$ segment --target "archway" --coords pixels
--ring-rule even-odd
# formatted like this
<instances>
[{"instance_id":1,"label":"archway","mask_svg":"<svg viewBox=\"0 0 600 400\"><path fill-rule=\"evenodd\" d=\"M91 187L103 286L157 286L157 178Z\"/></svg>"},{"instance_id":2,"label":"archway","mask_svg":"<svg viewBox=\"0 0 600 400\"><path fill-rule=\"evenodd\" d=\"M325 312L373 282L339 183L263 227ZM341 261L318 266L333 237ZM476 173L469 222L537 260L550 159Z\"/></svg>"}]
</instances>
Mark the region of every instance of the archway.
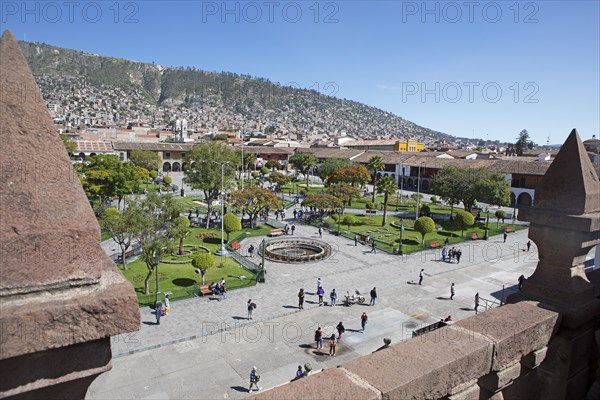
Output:
<instances>
[{"instance_id":1,"label":"archway","mask_svg":"<svg viewBox=\"0 0 600 400\"><path fill-rule=\"evenodd\" d=\"M162 170L164 172L171 172L171 164L168 162L164 162Z\"/></svg>"},{"instance_id":2,"label":"archway","mask_svg":"<svg viewBox=\"0 0 600 400\"><path fill-rule=\"evenodd\" d=\"M428 180L423 180L421 184L421 189L424 191L428 191L430 186L430 184Z\"/></svg>"},{"instance_id":3,"label":"archway","mask_svg":"<svg viewBox=\"0 0 600 400\"><path fill-rule=\"evenodd\" d=\"M532 198L530 194L526 192L522 192L518 197L518 205L523 206L532 206Z\"/></svg>"},{"instance_id":4,"label":"archway","mask_svg":"<svg viewBox=\"0 0 600 400\"><path fill-rule=\"evenodd\" d=\"M409 188L412 188L414 186L412 178L408 178L410 179L407 179L406 183Z\"/></svg>"},{"instance_id":5,"label":"archway","mask_svg":"<svg viewBox=\"0 0 600 400\"><path fill-rule=\"evenodd\" d=\"M180 163L178 162L174 162L172 165L172 171L175 172L180 172L181 168Z\"/></svg>"},{"instance_id":6,"label":"archway","mask_svg":"<svg viewBox=\"0 0 600 400\"><path fill-rule=\"evenodd\" d=\"M512 192L511 191L510 198L510 207L514 207L515 205L516 197L514 193Z\"/></svg>"}]
</instances>

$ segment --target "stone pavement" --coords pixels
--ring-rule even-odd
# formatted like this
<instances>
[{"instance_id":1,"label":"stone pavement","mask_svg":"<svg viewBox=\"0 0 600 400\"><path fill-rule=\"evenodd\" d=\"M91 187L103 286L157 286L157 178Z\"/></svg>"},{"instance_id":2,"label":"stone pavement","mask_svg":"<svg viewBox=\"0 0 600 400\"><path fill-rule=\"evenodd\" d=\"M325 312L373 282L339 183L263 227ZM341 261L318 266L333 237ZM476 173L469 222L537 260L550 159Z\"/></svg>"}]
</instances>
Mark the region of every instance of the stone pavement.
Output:
<instances>
[{"instance_id":1,"label":"stone pavement","mask_svg":"<svg viewBox=\"0 0 600 400\"><path fill-rule=\"evenodd\" d=\"M288 381L293 377L297 366L310 361L314 370L336 366L345 361L370 353L382 345L384 336L396 343L411 336L412 331L450 315L456 320L472 315L474 294L478 291L482 299L500 299L515 291L518 275L531 275L537 263L536 245L528 252L523 252L528 230L510 234L506 244L500 236L491 237L489 241L470 241L461 245L463 256L460 264L440 262L438 249L402 257L379 252L372 254L366 246L355 247L353 241L325 233L323 239L336 250L330 259L311 264L292 265L267 262L267 283L230 292L227 299L220 302L210 298L198 298L171 303L171 314L162 318L160 326L155 325L155 317L149 308L142 308L140 332L113 338L113 370L100 376L91 386L87 397L91 399L139 398L240 398L246 396L250 368L256 364L261 375L261 387L271 387ZM336 288L340 304L346 291L360 290L368 298L369 289L376 287L379 296L377 306L319 307L314 293L318 276L322 279L327 301L331 289ZM314 331L319 325L330 335L338 321L343 321L348 331L339 346L338 355L334 358L311 349ZM317 228L297 224L297 235L318 239ZM297 291L302 287L307 293L304 311L297 311ZM258 305L251 322L246 319L246 303L249 298ZM360 334L360 314L368 312L369 321L365 334ZM426 270L423 286L416 284L421 267ZM455 300L449 300L451 282L456 284ZM257 244L262 238L250 238Z\"/></svg>"}]
</instances>

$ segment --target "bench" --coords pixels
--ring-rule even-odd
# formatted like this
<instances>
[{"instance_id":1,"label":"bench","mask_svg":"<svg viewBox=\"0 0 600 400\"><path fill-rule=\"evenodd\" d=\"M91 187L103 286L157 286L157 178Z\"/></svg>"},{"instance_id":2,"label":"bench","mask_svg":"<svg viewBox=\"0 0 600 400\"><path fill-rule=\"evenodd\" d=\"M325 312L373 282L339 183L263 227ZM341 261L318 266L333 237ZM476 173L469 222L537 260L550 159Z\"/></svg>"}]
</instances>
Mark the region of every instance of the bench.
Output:
<instances>
[{"instance_id":1,"label":"bench","mask_svg":"<svg viewBox=\"0 0 600 400\"><path fill-rule=\"evenodd\" d=\"M212 294L212 290L210 289L208 284L203 284L205 285L200 285L198 286L199 290L199 294L203 296Z\"/></svg>"},{"instance_id":2,"label":"bench","mask_svg":"<svg viewBox=\"0 0 600 400\"><path fill-rule=\"evenodd\" d=\"M271 237L280 236L284 234L283 230L281 229L272 229L269 235Z\"/></svg>"},{"instance_id":3,"label":"bench","mask_svg":"<svg viewBox=\"0 0 600 400\"><path fill-rule=\"evenodd\" d=\"M471 236L471 240L476 240L480 239L479 235L476 233L472 233Z\"/></svg>"},{"instance_id":4,"label":"bench","mask_svg":"<svg viewBox=\"0 0 600 400\"><path fill-rule=\"evenodd\" d=\"M430 242L430 248L439 248L441 245L439 241L434 241Z\"/></svg>"},{"instance_id":5,"label":"bench","mask_svg":"<svg viewBox=\"0 0 600 400\"><path fill-rule=\"evenodd\" d=\"M377 214L377 210L367 210L366 208L365 213L367 215L372 214L370 215L375 215Z\"/></svg>"},{"instance_id":6,"label":"bench","mask_svg":"<svg viewBox=\"0 0 600 400\"><path fill-rule=\"evenodd\" d=\"M505 229L506 234L507 233L511 233L515 231L514 230L512 227L507 226Z\"/></svg>"},{"instance_id":7,"label":"bench","mask_svg":"<svg viewBox=\"0 0 600 400\"><path fill-rule=\"evenodd\" d=\"M241 247L241 246L237 240L235 241L231 244L231 248L236 251L240 249Z\"/></svg>"}]
</instances>

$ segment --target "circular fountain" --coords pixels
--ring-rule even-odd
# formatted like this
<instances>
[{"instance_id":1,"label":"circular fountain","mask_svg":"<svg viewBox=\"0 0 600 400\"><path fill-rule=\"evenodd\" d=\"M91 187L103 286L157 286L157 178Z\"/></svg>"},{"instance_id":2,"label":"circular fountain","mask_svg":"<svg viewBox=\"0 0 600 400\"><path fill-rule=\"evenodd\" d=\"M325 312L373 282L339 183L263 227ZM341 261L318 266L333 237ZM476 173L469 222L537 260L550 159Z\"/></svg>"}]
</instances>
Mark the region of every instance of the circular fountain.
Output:
<instances>
[{"instance_id":1,"label":"circular fountain","mask_svg":"<svg viewBox=\"0 0 600 400\"><path fill-rule=\"evenodd\" d=\"M266 241L264 245L259 248L259 253L262 255L264 251L265 258L271 261L287 263L302 263L319 261L328 257L331 253L331 246L324 242L317 240L305 238L279 238Z\"/></svg>"}]
</instances>

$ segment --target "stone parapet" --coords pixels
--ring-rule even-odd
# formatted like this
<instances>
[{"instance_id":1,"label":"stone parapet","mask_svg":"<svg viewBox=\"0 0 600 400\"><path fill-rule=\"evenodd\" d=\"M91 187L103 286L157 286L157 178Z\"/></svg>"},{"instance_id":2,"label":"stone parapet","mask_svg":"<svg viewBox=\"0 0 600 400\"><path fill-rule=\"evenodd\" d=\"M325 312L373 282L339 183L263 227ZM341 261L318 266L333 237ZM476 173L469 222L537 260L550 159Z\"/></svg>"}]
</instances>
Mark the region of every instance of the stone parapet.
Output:
<instances>
[{"instance_id":1,"label":"stone parapet","mask_svg":"<svg viewBox=\"0 0 600 400\"><path fill-rule=\"evenodd\" d=\"M260 399L351 398L356 400L377 398L392 399L431 399L442 398L461 399L502 398L502 391L524 376L531 378L532 369L542 362L546 347L558 323L558 314L534 302L521 302L508 305L465 319L454 325L439 329L344 364L335 369L330 369L258 394L253 398ZM330 383L335 378L335 384Z\"/></svg>"}]
</instances>

